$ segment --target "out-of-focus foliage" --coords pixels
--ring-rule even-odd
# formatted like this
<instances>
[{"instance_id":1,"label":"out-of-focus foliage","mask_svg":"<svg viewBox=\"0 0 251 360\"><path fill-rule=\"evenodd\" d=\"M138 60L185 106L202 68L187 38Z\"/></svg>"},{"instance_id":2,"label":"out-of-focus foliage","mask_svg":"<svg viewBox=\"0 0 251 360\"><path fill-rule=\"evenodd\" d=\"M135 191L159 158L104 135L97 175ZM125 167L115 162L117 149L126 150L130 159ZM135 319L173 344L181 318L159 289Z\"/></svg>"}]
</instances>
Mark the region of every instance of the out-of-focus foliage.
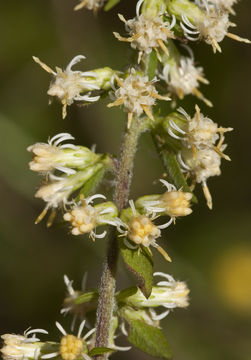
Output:
<instances>
[{"instance_id":1,"label":"out-of-focus foliage","mask_svg":"<svg viewBox=\"0 0 251 360\"><path fill-rule=\"evenodd\" d=\"M18 333L30 326L45 328L53 332L55 320L70 322L70 317L63 321L59 312L64 295L63 274L68 274L78 288L83 274L88 268L88 286L94 288L99 280L105 246L103 239L97 240L95 245L87 236L73 238L65 225L58 224L47 230L44 223L34 226L34 221L44 205L33 197L40 178L28 170L30 155L26 150L27 146L37 141L46 141L48 137L63 131L71 132L76 138L76 142L88 146L96 143L98 152L118 153L125 116L119 109L111 111L106 108L106 101L88 107L80 108L75 105L69 108L67 118L63 121L61 117L61 106L56 102L49 106L47 93L50 77L32 61L32 55L38 56L49 65L64 67L75 55L83 54L88 58L80 66L85 70L108 65L118 69L126 67L132 51L127 45L119 43L112 35L112 31L124 31L116 13L123 13L127 19L134 15L135 1L124 0L109 12L101 12L96 16L86 10L74 12L73 7L77 4L72 0L1 1L0 22L1 45L0 66L0 164L0 212L0 282L1 288L0 307L1 333L13 332ZM174 353L179 360L251 360L251 297L250 186L251 169L248 153L250 145L250 81L248 68L251 60L250 47L226 39L222 45L223 54L214 55L209 47L203 44L195 45L194 49L196 57L204 67L211 84L205 91L214 104L214 109L209 109L200 104L204 113L223 126L232 126L236 130L228 136L229 152L233 163L223 163L223 175L208 182L214 199L214 209L210 213L198 188L199 205L193 205L193 216L177 221L177 225L169 227L160 243L168 242L169 253L176 261L169 265L158 255L158 270L167 272L187 282L191 290L191 304L188 309L175 311L175 315L170 314L164 321L164 329ZM157 191L160 185L156 182L163 170L155 154L151 138L146 133L140 142L135 168L135 181L131 195L136 197ZM244 0L236 6L238 34L251 38L249 28L251 5L249 1ZM121 288L131 284L125 272L120 271L119 276ZM183 105L189 111L194 109L194 98L189 97ZM130 354L130 358L146 359L147 355L135 351ZM127 358L129 354L115 354L114 358Z\"/></svg>"}]
</instances>

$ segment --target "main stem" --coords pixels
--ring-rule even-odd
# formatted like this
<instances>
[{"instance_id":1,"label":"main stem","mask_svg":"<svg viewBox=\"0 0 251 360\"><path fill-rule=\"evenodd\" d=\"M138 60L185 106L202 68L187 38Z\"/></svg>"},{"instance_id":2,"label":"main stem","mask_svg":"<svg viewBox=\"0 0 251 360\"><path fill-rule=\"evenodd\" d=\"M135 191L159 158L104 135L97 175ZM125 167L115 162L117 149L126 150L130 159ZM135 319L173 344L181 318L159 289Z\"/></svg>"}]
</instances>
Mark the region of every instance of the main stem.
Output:
<instances>
[{"instance_id":1,"label":"main stem","mask_svg":"<svg viewBox=\"0 0 251 360\"><path fill-rule=\"evenodd\" d=\"M96 340L95 347L107 347L109 344L109 336L111 320L114 306L114 296L116 284L116 273L119 249L115 229L112 229L109 234L108 246L103 268L103 271L101 279L100 293L97 311L96 330ZM133 168L134 159L137 147L137 141L142 130L138 119L134 118L129 129L125 133L121 150L119 165L117 176L116 187L114 193L114 201L119 211L120 212L125 206L128 200ZM106 354L96 358L99 360L106 358Z\"/></svg>"}]
</instances>

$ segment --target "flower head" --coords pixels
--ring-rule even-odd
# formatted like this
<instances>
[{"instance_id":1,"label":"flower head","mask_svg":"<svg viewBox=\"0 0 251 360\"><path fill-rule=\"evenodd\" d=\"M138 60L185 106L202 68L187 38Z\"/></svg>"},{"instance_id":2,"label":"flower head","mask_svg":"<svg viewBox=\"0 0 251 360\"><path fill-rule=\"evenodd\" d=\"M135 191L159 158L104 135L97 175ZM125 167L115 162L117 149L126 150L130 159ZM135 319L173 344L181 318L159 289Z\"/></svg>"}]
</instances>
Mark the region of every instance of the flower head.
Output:
<instances>
[{"instance_id":1,"label":"flower head","mask_svg":"<svg viewBox=\"0 0 251 360\"><path fill-rule=\"evenodd\" d=\"M209 118L205 116L200 112L200 109L196 104L195 109L196 111L194 116L191 118L182 107L176 110L185 117L186 121L186 125L183 126L182 129L171 119L169 122L168 134L172 137L183 141L187 148L193 148L195 152L196 149L208 147L215 150L219 154L226 159L229 160L229 157L221 152L220 151L220 147L222 144L224 137L224 133L234 130L232 128L228 128L218 127L217 123L214 122ZM215 144L219 139L220 146Z\"/></svg>"},{"instance_id":2,"label":"flower head","mask_svg":"<svg viewBox=\"0 0 251 360\"><path fill-rule=\"evenodd\" d=\"M92 239L105 237L107 232L105 231L101 234L97 234L94 230L97 226L107 224L117 226L116 217L118 213L117 209L113 203L111 202L102 203L94 206L91 205L94 199L98 198L107 199L102 194L97 194L84 199L82 199L80 203L76 205L68 212L64 213L64 220L71 222L72 226L72 234L77 235L89 233Z\"/></svg>"},{"instance_id":3,"label":"flower head","mask_svg":"<svg viewBox=\"0 0 251 360\"><path fill-rule=\"evenodd\" d=\"M178 307L184 308L188 306L188 298L189 290L187 286L184 282L175 281L171 275L160 272L156 272L153 276L160 276L164 278L164 281L158 282L156 286L153 286L151 296L147 299L138 288L137 292L123 299L123 302L128 305L138 308L153 308L157 307L162 306L168 309L172 309ZM163 314L157 315L152 314L153 316L153 320L157 320L157 316L161 316L164 317ZM167 315L169 311L165 311L165 316Z\"/></svg>"},{"instance_id":4,"label":"flower head","mask_svg":"<svg viewBox=\"0 0 251 360\"><path fill-rule=\"evenodd\" d=\"M197 183L201 183L207 202L208 207L212 210L212 199L209 190L207 186L207 178L214 176L219 176L221 173L220 167L221 163L221 155L220 155L212 149L205 147L206 148L197 149L195 153L192 149L183 150L181 154L179 154L178 159L180 163L181 167L184 171L188 171L193 177L194 181ZM225 149L225 145L222 145L219 150L221 153Z\"/></svg>"},{"instance_id":5,"label":"flower head","mask_svg":"<svg viewBox=\"0 0 251 360\"><path fill-rule=\"evenodd\" d=\"M136 9L137 16L133 19L127 20L119 13L119 19L125 23L125 27L130 36L129 38L121 37L118 33L114 32L116 38L121 41L130 42L132 48L139 50L138 62L140 62L142 55L144 54L149 55L153 49L157 50L158 46L169 56L168 50L164 43L169 38L175 38L174 34L172 30L176 23L176 19L173 15L171 22L164 20L162 15L158 15L153 17L150 17L143 13L140 15L139 13L141 5L143 1L139 0L137 4Z\"/></svg>"},{"instance_id":6,"label":"flower head","mask_svg":"<svg viewBox=\"0 0 251 360\"><path fill-rule=\"evenodd\" d=\"M64 119L66 116L66 107L71 104L75 101L79 101L94 102L99 100L100 96L91 96L91 91L100 89L98 85L93 82L97 76L94 72L90 71L89 72L73 71L72 67L80 61L86 58L82 55L78 55L71 60L64 71L60 68L56 66L56 72L49 67L45 64L40 61L37 57L33 57L34 61L38 63L44 70L53 75L53 80L50 85L49 89L47 93L51 96L56 96L61 102L63 106L62 114ZM81 95L83 92L88 94L84 95Z\"/></svg>"},{"instance_id":7,"label":"flower head","mask_svg":"<svg viewBox=\"0 0 251 360\"><path fill-rule=\"evenodd\" d=\"M219 44L223 39L227 36L235 40L247 43L250 43L250 41L228 32L228 28L235 25L229 21L229 13L213 5L213 7L207 0L203 0L203 8L199 11L190 11L189 18L185 13L181 11L180 15L182 20L180 24L186 38L190 40L195 41L201 38L208 44L212 46L214 52L218 51L221 52L221 48Z\"/></svg>"},{"instance_id":8,"label":"flower head","mask_svg":"<svg viewBox=\"0 0 251 360\"><path fill-rule=\"evenodd\" d=\"M140 245L141 246L148 248L151 246L155 247L163 256L167 261L171 261L169 256L164 249L157 244L156 239L162 235L160 230L166 228L172 223L172 219L166 223L162 225L155 225L153 222L153 216L152 218L146 214L142 214L136 210L133 200L129 200L130 208L122 211L122 220L118 218L117 229L121 234L121 236L127 236L130 241L137 245L133 245L124 238L124 242L127 247L131 249L140 249ZM125 229L121 229L122 226Z\"/></svg>"},{"instance_id":9,"label":"flower head","mask_svg":"<svg viewBox=\"0 0 251 360\"><path fill-rule=\"evenodd\" d=\"M33 153L33 160L29 164L31 170L36 171L42 173L46 173L54 170L58 170L68 175L75 174L76 170L73 169L82 169L98 160L101 156L96 154L87 148L80 146L76 146L72 144L60 144L65 141L74 139L74 137L67 133L61 133L54 136L46 143L37 143L28 147L27 150Z\"/></svg>"},{"instance_id":10,"label":"flower head","mask_svg":"<svg viewBox=\"0 0 251 360\"><path fill-rule=\"evenodd\" d=\"M116 100L112 103L108 104L108 108L109 107L124 105L124 109L128 114L128 127L130 127L133 115L139 117L144 111L151 120L154 120L151 112L151 108L155 103L156 99L165 100L171 100L168 97L159 95L155 88L153 84L156 80L149 81L148 76L143 76L136 73L135 69L131 69L129 74L124 81L117 77L116 76L116 80L119 86L117 90L115 88L115 96Z\"/></svg>"},{"instance_id":11,"label":"flower head","mask_svg":"<svg viewBox=\"0 0 251 360\"><path fill-rule=\"evenodd\" d=\"M36 359L40 353L40 351L42 344L35 334L39 333L44 334L48 334L47 330L39 329L29 329L24 332L24 335L6 334L2 335L1 337L4 341L3 347L0 349L2 356L4 360L15 360L32 359Z\"/></svg>"},{"instance_id":12,"label":"flower head","mask_svg":"<svg viewBox=\"0 0 251 360\"><path fill-rule=\"evenodd\" d=\"M199 82L206 84L209 82L204 78L203 69L202 67L195 67L193 58L191 58L182 56L179 62L172 62L166 64L163 69L163 72L160 76L168 85L169 90L176 94L180 99L183 99L185 95L193 94L203 101L209 106L212 106L212 104L209 100L204 97L202 93L198 90Z\"/></svg>"},{"instance_id":13,"label":"flower head","mask_svg":"<svg viewBox=\"0 0 251 360\"><path fill-rule=\"evenodd\" d=\"M160 182L168 189L165 193L161 195L154 195L144 196L136 201L136 206L143 208L145 212L154 216L157 214L167 215L171 217L174 221L176 217L186 216L192 213L192 209L190 207L190 201L192 198L192 194L188 192L184 192L180 190L177 190L175 186L167 182L166 180L160 179Z\"/></svg>"},{"instance_id":14,"label":"flower head","mask_svg":"<svg viewBox=\"0 0 251 360\"><path fill-rule=\"evenodd\" d=\"M58 351L46 354L41 356L41 359L48 359L53 358L59 356L64 360L76 360L80 358L87 360L91 360L87 353L88 353L88 346L87 348L88 343L87 339L95 332L95 328L87 332L85 336L81 337L82 332L85 324L85 320L80 324L77 336L71 334L67 334L67 333L60 323L56 322L57 327L63 336L60 341Z\"/></svg>"}]
</instances>

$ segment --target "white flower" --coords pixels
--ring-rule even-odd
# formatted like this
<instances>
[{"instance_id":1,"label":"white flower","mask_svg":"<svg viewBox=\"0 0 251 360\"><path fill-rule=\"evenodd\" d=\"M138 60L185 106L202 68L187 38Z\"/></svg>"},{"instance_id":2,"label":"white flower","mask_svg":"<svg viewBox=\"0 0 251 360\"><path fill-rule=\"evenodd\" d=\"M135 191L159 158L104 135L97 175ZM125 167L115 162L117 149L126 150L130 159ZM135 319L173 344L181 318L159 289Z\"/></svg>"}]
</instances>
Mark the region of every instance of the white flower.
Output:
<instances>
[{"instance_id":1,"label":"white flower","mask_svg":"<svg viewBox=\"0 0 251 360\"><path fill-rule=\"evenodd\" d=\"M151 296L147 299L139 289L138 289L136 293L124 299L125 303L132 306L141 307L139 308L145 307L149 308L162 306L168 309L172 309L178 307L184 308L188 306L188 298L189 290L187 286L184 282L175 281L172 276L161 272L155 272L153 276L162 276L165 280L158 282L156 286L153 286ZM154 320L161 319L169 313L169 311L166 311L162 314L157 315L153 315Z\"/></svg>"},{"instance_id":2,"label":"white flower","mask_svg":"<svg viewBox=\"0 0 251 360\"><path fill-rule=\"evenodd\" d=\"M172 223L173 219L162 225L154 225L153 221L153 217L151 218L147 215L143 215L138 212L135 207L133 200L130 200L129 203L131 208L132 214L129 221L125 222L118 218L117 229L121 234L121 235L129 238L135 245L133 245L124 238L124 242L127 247L134 250L138 248L140 251L140 246L149 248L151 246L155 247L167 261L171 261L169 256L162 247L157 244L156 239L161 236L161 229L165 229Z\"/></svg>"},{"instance_id":3,"label":"white flower","mask_svg":"<svg viewBox=\"0 0 251 360\"><path fill-rule=\"evenodd\" d=\"M95 12L101 8L104 4L106 0L80 0L80 3L76 6L75 6L74 10L79 10L85 7L86 8L89 10L94 10L94 12Z\"/></svg>"},{"instance_id":4,"label":"white flower","mask_svg":"<svg viewBox=\"0 0 251 360\"><path fill-rule=\"evenodd\" d=\"M47 204L47 209L50 208L57 208L61 203L64 205L68 204L68 198L73 191L74 186L72 182L70 177L60 177L50 176L51 179L56 180L52 182L45 185L42 185L38 190L35 195L36 198L40 198L44 200Z\"/></svg>"},{"instance_id":5,"label":"white flower","mask_svg":"<svg viewBox=\"0 0 251 360\"><path fill-rule=\"evenodd\" d=\"M85 324L85 320L80 324L77 336L71 334L67 334L65 330L60 323L56 322L57 327L63 336L61 339L59 346L59 350L55 352L46 354L41 356L41 359L48 359L56 357L60 355L63 360L76 360L82 358L86 360L91 360L91 358L87 355L88 351L87 345L88 343L86 340L95 332L95 328L87 332L87 334L83 337L81 337L82 332Z\"/></svg>"},{"instance_id":6,"label":"white flower","mask_svg":"<svg viewBox=\"0 0 251 360\"><path fill-rule=\"evenodd\" d=\"M214 52L218 51L221 52L221 49L219 43L227 36L235 40L247 43L250 43L250 41L228 32L228 28L235 25L229 21L229 14L225 12L214 6L210 6L210 4L205 0L203 2L205 10L194 14L193 18L188 19L188 18L184 12L181 16L182 20L180 24L186 38L193 41L203 38L206 43L212 46Z\"/></svg>"},{"instance_id":7,"label":"white flower","mask_svg":"<svg viewBox=\"0 0 251 360\"><path fill-rule=\"evenodd\" d=\"M143 1L139 0L137 4L136 9L137 16L133 19L127 20L119 13L119 17L125 24L126 31L129 33L130 37L128 38L121 37L118 33L114 32L116 38L121 41L130 42L132 48L139 50L138 62L140 62L143 52L145 54L150 54L153 48L157 51L158 46L168 55L169 55L167 48L164 43L169 38L175 38L174 34L172 30L176 23L176 19L173 15L171 23L163 20L162 16L160 15L153 17L146 16L145 14L139 14L140 7Z\"/></svg>"},{"instance_id":8,"label":"white flower","mask_svg":"<svg viewBox=\"0 0 251 360\"><path fill-rule=\"evenodd\" d=\"M171 100L168 97L159 95L156 90L153 84L156 80L149 81L148 76L143 76L136 74L135 69L131 69L129 74L125 80L122 80L117 77L116 76L116 80L120 87L116 90L115 88L115 94L116 100L112 103L108 104L108 108L109 107L124 105L124 109L128 114L128 127L129 129L132 119L133 115L139 117L144 111L151 120L154 120L153 116L151 112L151 108L155 103L156 99L165 100Z\"/></svg>"},{"instance_id":9,"label":"white flower","mask_svg":"<svg viewBox=\"0 0 251 360\"><path fill-rule=\"evenodd\" d=\"M218 154L215 150L206 147L195 150L197 151L195 152L191 149L184 149L180 155L179 153L178 159L183 170L190 172L194 179L195 183L201 183L207 202L208 207L212 210L212 199L209 190L207 186L207 178L214 176L220 176L221 172L220 168L222 156ZM219 149L221 153L225 149L226 145L222 145Z\"/></svg>"},{"instance_id":10,"label":"white flower","mask_svg":"<svg viewBox=\"0 0 251 360\"><path fill-rule=\"evenodd\" d=\"M33 153L34 156L32 161L29 164L31 170L36 171L42 173L46 173L53 170L58 170L69 175L77 173L73 168L81 169L88 165L89 165L100 157L94 153L87 148L80 146L76 146L72 144L60 144L65 141L74 139L74 137L67 133L61 133L54 136L46 143L37 143L28 147L27 150Z\"/></svg>"},{"instance_id":11,"label":"white flower","mask_svg":"<svg viewBox=\"0 0 251 360\"><path fill-rule=\"evenodd\" d=\"M140 198L136 201L136 206L143 207L144 211L153 216L159 213L161 214L165 214L171 217L172 220L175 220L176 217L182 216L186 216L192 213L192 209L190 207L190 201L192 198L192 194L188 192L184 192L180 190L177 190L175 186L167 182L166 180L160 179L160 182L168 189L165 193L161 195L151 195Z\"/></svg>"},{"instance_id":12,"label":"white flower","mask_svg":"<svg viewBox=\"0 0 251 360\"><path fill-rule=\"evenodd\" d=\"M197 149L208 147L215 150L218 154L225 158L225 159L230 160L228 156L224 154L220 151L220 147L223 141L225 132L228 132L233 130L232 128L228 128L218 127L217 123L214 122L209 118L205 116L200 112L200 108L196 104L195 108L196 112L193 118L190 117L183 108L179 108L176 110L185 117L187 121L187 125L182 129L171 119L169 122L168 134L172 137L183 141L185 145L189 148L194 148L194 152ZM219 145L215 146L216 140L219 140Z\"/></svg>"},{"instance_id":13,"label":"white flower","mask_svg":"<svg viewBox=\"0 0 251 360\"><path fill-rule=\"evenodd\" d=\"M37 359L40 353L41 344L39 340L36 335L38 333L44 334L48 334L47 330L39 329L29 329L24 332L24 335L6 334L2 335L1 337L4 341L3 347L0 349L2 356L4 360L20 360ZM33 335L30 338L29 335Z\"/></svg>"},{"instance_id":14,"label":"white flower","mask_svg":"<svg viewBox=\"0 0 251 360\"><path fill-rule=\"evenodd\" d=\"M48 95L58 97L61 102L63 106L62 114L64 119L66 116L66 107L71 104L75 101L81 101L94 102L99 100L100 96L90 96L92 90L100 90L99 86L92 81L98 76L93 71L86 72L76 71L72 71L72 67L80 61L86 58L82 55L78 55L71 60L64 71L60 68L56 66L56 72L49 67L45 64L40 61L37 57L33 57L34 61L38 63L44 70L53 75L53 80L50 86L48 91ZM85 96L80 94L84 92L88 92Z\"/></svg>"},{"instance_id":15,"label":"white flower","mask_svg":"<svg viewBox=\"0 0 251 360\"><path fill-rule=\"evenodd\" d=\"M204 97L202 93L198 90L199 82L206 84L209 82L204 78L203 69L202 67L195 67L193 58L186 57L182 56L179 62L172 62L166 64L163 69L163 72L160 76L168 85L169 90L175 93L181 99L183 99L185 95L193 94L205 102L208 106L212 106L212 104L209 100Z\"/></svg>"},{"instance_id":16,"label":"white flower","mask_svg":"<svg viewBox=\"0 0 251 360\"><path fill-rule=\"evenodd\" d=\"M94 230L97 226L107 224L117 226L116 216L118 215L117 209L113 203L109 202L104 203L93 206L91 204L94 199L98 198L107 199L102 194L97 194L82 200L79 204L75 206L68 212L64 214L64 220L71 222L73 235L78 235L82 234L89 233L92 239L105 237L107 232L105 231L101 234L97 234Z\"/></svg>"}]
</instances>

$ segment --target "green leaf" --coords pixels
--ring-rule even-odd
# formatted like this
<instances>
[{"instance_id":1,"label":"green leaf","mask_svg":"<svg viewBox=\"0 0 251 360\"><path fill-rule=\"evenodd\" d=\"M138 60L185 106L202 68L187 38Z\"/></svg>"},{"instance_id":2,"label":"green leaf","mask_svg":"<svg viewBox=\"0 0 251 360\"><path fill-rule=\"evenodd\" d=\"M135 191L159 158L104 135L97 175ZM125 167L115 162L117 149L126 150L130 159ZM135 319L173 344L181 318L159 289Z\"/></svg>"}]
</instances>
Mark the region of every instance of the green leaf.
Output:
<instances>
[{"instance_id":1,"label":"green leaf","mask_svg":"<svg viewBox=\"0 0 251 360\"><path fill-rule=\"evenodd\" d=\"M171 149L168 149L168 146L160 134L159 134L155 132L153 134L153 139L162 162L167 174L167 177L168 181L175 185L177 189L183 188L182 189L183 191L192 193L193 195L192 201L197 204L197 199L193 193L192 192L187 182L183 173L180 168L180 166L177 160L176 155Z\"/></svg>"},{"instance_id":2,"label":"green leaf","mask_svg":"<svg viewBox=\"0 0 251 360\"><path fill-rule=\"evenodd\" d=\"M168 173L168 178L170 178L170 180L176 187L178 189L182 188L183 191L187 192L191 192L191 190L187 183L185 178L181 170L178 162L176 158L176 155L166 150L163 150L161 156L162 154L162 158L163 164Z\"/></svg>"},{"instance_id":3,"label":"green leaf","mask_svg":"<svg viewBox=\"0 0 251 360\"><path fill-rule=\"evenodd\" d=\"M150 81L151 80L154 78L154 77L156 73L158 63L158 59L157 56L156 51L152 50L152 51L148 57L147 72Z\"/></svg>"},{"instance_id":4,"label":"green leaf","mask_svg":"<svg viewBox=\"0 0 251 360\"><path fill-rule=\"evenodd\" d=\"M108 1L105 7L104 8L105 11L109 11L110 10L121 1L119 0L108 0Z\"/></svg>"},{"instance_id":5,"label":"green leaf","mask_svg":"<svg viewBox=\"0 0 251 360\"><path fill-rule=\"evenodd\" d=\"M86 181L80 192L78 197L82 194L86 197L93 193L99 184L102 180L105 174L106 170L105 166L103 166L87 181Z\"/></svg>"},{"instance_id":6,"label":"green leaf","mask_svg":"<svg viewBox=\"0 0 251 360\"><path fill-rule=\"evenodd\" d=\"M164 359L172 359L172 354L169 345L166 338L161 330L161 329L151 326L139 320L133 320L129 322L130 326L128 340L134 346L150 355Z\"/></svg>"},{"instance_id":7,"label":"green leaf","mask_svg":"<svg viewBox=\"0 0 251 360\"><path fill-rule=\"evenodd\" d=\"M116 299L118 303L125 301L123 300L135 294L138 290L139 289L135 286L132 287L128 288L127 288L118 292L117 294L116 292Z\"/></svg>"},{"instance_id":8,"label":"green leaf","mask_svg":"<svg viewBox=\"0 0 251 360\"><path fill-rule=\"evenodd\" d=\"M89 302L94 301L98 299L98 292L96 291L89 291L80 295L74 299L74 304L77 305L83 304Z\"/></svg>"},{"instance_id":9,"label":"green leaf","mask_svg":"<svg viewBox=\"0 0 251 360\"><path fill-rule=\"evenodd\" d=\"M150 295L152 290L153 282L153 261L152 256L148 249L144 247L141 248L141 251L138 251L138 249L133 250L126 247L124 243L123 238L120 238L119 241L120 251L126 266L136 277L138 281L138 285L140 289L147 299Z\"/></svg>"},{"instance_id":10,"label":"green leaf","mask_svg":"<svg viewBox=\"0 0 251 360\"><path fill-rule=\"evenodd\" d=\"M100 355L111 352L114 352L115 350L110 348L102 347L96 347L98 348L94 348L87 354L90 356L95 356Z\"/></svg>"}]
</instances>

